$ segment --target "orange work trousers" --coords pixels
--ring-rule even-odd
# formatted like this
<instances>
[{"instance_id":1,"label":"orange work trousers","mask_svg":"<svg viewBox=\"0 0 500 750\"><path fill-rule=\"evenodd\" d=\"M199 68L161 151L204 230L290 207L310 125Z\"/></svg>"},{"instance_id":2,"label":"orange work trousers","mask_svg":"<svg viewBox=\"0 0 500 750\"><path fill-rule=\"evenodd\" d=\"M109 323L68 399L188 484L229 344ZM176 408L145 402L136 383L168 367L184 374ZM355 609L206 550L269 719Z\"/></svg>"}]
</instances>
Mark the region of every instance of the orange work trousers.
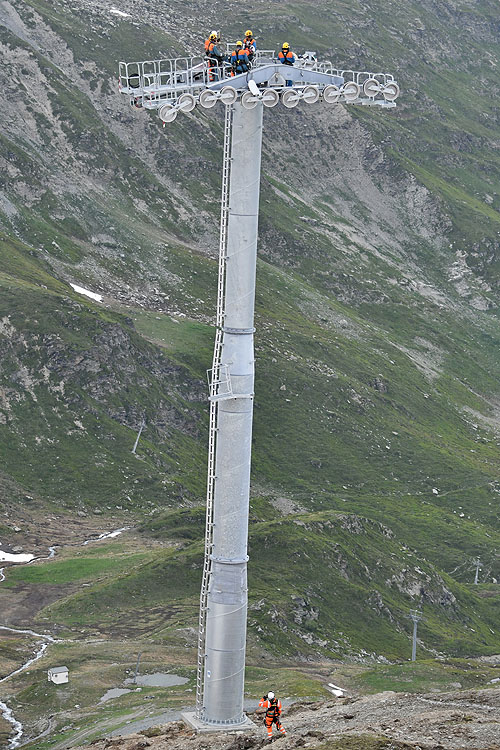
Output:
<instances>
[{"instance_id":1,"label":"orange work trousers","mask_svg":"<svg viewBox=\"0 0 500 750\"><path fill-rule=\"evenodd\" d=\"M275 723L277 728L282 734L286 734L285 730L280 722L279 718L273 718L272 716L268 717L266 715L265 719L265 723L267 731L268 737L272 737L272 724Z\"/></svg>"}]
</instances>

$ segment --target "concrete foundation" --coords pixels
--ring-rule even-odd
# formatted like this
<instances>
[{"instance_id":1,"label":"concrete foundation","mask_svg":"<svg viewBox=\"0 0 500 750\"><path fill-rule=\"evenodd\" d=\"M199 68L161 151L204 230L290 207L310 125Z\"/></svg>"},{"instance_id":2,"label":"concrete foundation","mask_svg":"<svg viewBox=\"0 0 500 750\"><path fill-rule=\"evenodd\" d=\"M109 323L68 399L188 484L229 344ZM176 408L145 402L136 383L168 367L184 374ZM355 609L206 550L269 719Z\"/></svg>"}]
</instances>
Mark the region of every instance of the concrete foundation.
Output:
<instances>
[{"instance_id":1,"label":"concrete foundation","mask_svg":"<svg viewBox=\"0 0 500 750\"><path fill-rule=\"evenodd\" d=\"M202 734L209 733L252 733L257 731L257 727L247 716L241 724L233 725L214 725L205 723L196 717L195 711L181 712L181 718L187 725L198 733Z\"/></svg>"}]
</instances>

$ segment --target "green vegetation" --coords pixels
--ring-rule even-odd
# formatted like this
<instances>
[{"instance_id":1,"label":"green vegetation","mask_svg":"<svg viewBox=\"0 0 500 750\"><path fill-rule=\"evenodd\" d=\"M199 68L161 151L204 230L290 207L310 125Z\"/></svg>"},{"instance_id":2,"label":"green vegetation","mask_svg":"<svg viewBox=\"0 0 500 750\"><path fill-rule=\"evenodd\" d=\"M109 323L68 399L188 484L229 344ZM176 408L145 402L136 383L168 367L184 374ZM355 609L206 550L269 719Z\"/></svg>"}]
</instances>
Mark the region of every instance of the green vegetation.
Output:
<instances>
[{"instance_id":1,"label":"green vegetation","mask_svg":"<svg viewBox=\"0 0 500 750\"><path fill-rule=\"evenodd\" d=\"M447 691L459 688L468 689L479 689L487 687L490 680L498 676L498 668L493 668L486 665L457 659L445 660L419 660L413 663L386 665L367 670L352 679L351 685L364 693L375 693L387 690L398 692L420 693L432 690Z\"/></svg>"},{"instance_id":2,"label":"green vegetation","mask_svg":"<svg viewBox=\"0 0 500 750\"><path fill-rule=\"evenodd\" d=\"M482 588L461 584L424 559L381 523L355 514L350 510L317 512L263 520L253 519L250 528L249 590L250 594L249 627L250 649L256 654L262 648L288 661L297 653L337 658L363 651L395 660L406 659L410 649L411 627L407 612L420 598L424 615L419 631L425 649L434 649L459 656L490 653L496 649L499 599L497 590L484 597ZM41 611L41 621L56 621L72 629L84 626L92 632L122 632L124 619L128 617L127 632L152 636L173 647L180 629L190 627L196 619L202 562L203 507L167 513L143 524L143 545L149 535L178 544L150 552L146 558L142 553L42 563L32 570L24 569L8 581L61 581L74 575L89 581L94 570L101 578ZM269 517L264 507L273 508L269 500L261 499L258 512ZM269 576L279 582L270 599L268 588Z\"/></svg>"},{"instance_id":3,"label":"green vegetation","mask_svg":"<svg viewBox=\"0 0 500 750\"><path fill-rule=\"evenodd\" d=\"M21 582L33 584L63 584L77 581L94 580L104 574L108 576L128 570L143 562L147 556L143 554L107 557L94 557L88 558L82 557L60 561L55 561L49 565L33 565L29 567L18 567L9 572L8 580L5 585L10 588Z\"/></svg>"},{"instance_id":4,"label":"green vegetation","mask_svg":"<svg viewBox=\"0 0 500 750\"><path fill-rule=\"evenodd\" d=\"M293 669L295 660L369 659L370 670L348 675L357 691L485 686L494 671L467 661L469 656L497 653L500 610L498 404L500 335L498 328L500 185L497 2L456 2L453 9L422 0L393 5L284 1L271 7L233 4L230 23L225 8L213 7L213 23L231 39L249 24L257 29L260 48L276 46L286 30L295 49L307 48L345 68L391 70L403 86L397 110L354 107L266 112L256 307L256 382L250 526L249 659L254 666L273 658L291 668L272 671L280 692L320 698L324 689L310 675ZM157 704L178 705L191 697L202 554L208 410L206 376L212 356L222 133L221 111L197 111L162 130L156 117L117 100L117 61L185 54L180 40L200 33L175 12L111 19L106 9L68 9L45 0L21 0L15 5L25 31L0 30L9 89L0 148L6 166L0 177L0 437L2 498L21 513L101 514L104 529L109 513L138 522L138 545L122 541L65 551L55 559L9 570L3 586L10 602L37 590L43 595L32 611L38 627L58 624L62 638L119 639L120 648L102 643L103 680L92 679L87 643L57 644L51 653L71 668L75 678L65 693L47 688L41 667L16 678L12 706L33 727L36 709L50 714L82 704L90 737L106 721L115 726L145 708L140 693L98 707L100 694L123 680L146 640L152 651L144 661L186 670L187 690L151 691ZM411 630L408 609L423 609L418 664L408 665ZM1 643L5 664L14 666L33 645ZM250 694L260 695L269 672L251 665L247 683ZM348 737L342 747L384 748L381 738ZM102 305L72 291L70 281L105 295ZM476 556L483 562L480 586L472 585ZM141 420L147 423L135 457L131 452ZM75 736L62 722L55 728L59 739ZM448 654L445 661L427 661L433 649ZM0 526L1 541L13 543L14 533Z\"/></svg>"},{"instance_id":5,"label":"green vegetation","mask_svg":"<svg viewBox=\"0 0 500 750\"><path fill-rule=\"evenodd\" d=\"M297 698L320 699L325 699L329 694L319 681L298 670L291 669L247 667L245 671L245 694L259 700L262 695L267 693L271 682L276 693L282 696Z\"/></svg>"}]
</instances>

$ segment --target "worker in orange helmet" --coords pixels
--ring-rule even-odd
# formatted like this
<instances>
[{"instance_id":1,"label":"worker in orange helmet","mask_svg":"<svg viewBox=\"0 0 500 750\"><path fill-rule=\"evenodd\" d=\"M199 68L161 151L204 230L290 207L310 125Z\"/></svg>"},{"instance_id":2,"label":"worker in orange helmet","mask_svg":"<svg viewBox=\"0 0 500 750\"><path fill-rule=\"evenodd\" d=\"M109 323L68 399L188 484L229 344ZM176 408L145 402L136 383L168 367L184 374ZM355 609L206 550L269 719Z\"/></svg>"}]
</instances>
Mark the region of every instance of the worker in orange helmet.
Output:
<instances>
[{"instance_id":1,"label":"worker in orange helmet","mask_svg":"<svg viewBox=\"0 0 500 750\"><path fill-rule=\"evenodd\" d=\"M278 61L284 65L293 66L296 60L295 56L291 50L288 42L283 42L282 48L278 54ZM292 80L287 80L285 85L289 87L292 86Z\"/></svg>"},{"instance_id":2,"label":"worker in orange helmet","mask_svg":"<svg viewBox=\"0 0 500 750\"><path fill-rule=\"evenodd\" d=\"M275 724L278 731L286 736L286 732L280 721L280 718L282 710L282 705L280 700L276 698L274 692L271 691L261 699L259 703L259 708L263 708L266 709L265 718L265 722L268 738L272 738L272 725Z\"/></svg>"}]
</instances>

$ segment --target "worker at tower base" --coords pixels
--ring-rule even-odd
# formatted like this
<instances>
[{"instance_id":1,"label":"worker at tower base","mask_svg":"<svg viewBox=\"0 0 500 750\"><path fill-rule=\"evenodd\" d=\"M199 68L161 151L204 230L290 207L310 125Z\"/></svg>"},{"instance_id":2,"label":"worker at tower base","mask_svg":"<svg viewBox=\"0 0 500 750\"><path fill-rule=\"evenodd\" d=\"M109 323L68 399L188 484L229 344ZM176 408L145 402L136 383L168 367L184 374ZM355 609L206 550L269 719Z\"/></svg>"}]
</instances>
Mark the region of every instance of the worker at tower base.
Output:
<instances>
[{"instance_id":1,"label":"worker at tower base","mask_svg":"<svg viewBox=\"0 0 500 750\"><path fill-rule=\"evenodd\" d=\"M293 66L296 60L296 58L292 51L290 50L290 46L288 42L283 42L282 48L278 54L278 61L284 65ZM292 80L287 80L286 83L287 86L292 86Z\"/></svg>"},{"instance_id":2,"label":"worker at tower base","mask_svg":"<svg viewBox=\"0 0 500 750\"><path fill-rule=\"evenodd\" d=\"M237 41L236 46L231 55L231 62L232 76L245 73L250 69L250 66L247 52L243 45L243 41Z\"/></svg>"},{"instance_id":3,"label":"worker at tower base","mask_svg":"<svg viewBox=\"0 0 500 750\"><path fill-rule=\"evenodd\" d=\"M255 57L256 51L256 41L251 30L247 30L245 33L245 37L244 39L243 46L247 53L250 64Z\"/></svg>"},{"instance_id":4,"label":"worker at tower base","mask_svg":"<svg viewBox=\"0 0 500 750\"><path fill-rule=\"evenodd\" d=\"M282 709L281 701L275 696L274 692L270 691L259 701L259 708L263 708L266 710L265 717L265 722L268 738L272 738L272 728L274 722L278 731L284 735L286 735L286 731L280 721Z\"/></svg>"}]
</instances>

